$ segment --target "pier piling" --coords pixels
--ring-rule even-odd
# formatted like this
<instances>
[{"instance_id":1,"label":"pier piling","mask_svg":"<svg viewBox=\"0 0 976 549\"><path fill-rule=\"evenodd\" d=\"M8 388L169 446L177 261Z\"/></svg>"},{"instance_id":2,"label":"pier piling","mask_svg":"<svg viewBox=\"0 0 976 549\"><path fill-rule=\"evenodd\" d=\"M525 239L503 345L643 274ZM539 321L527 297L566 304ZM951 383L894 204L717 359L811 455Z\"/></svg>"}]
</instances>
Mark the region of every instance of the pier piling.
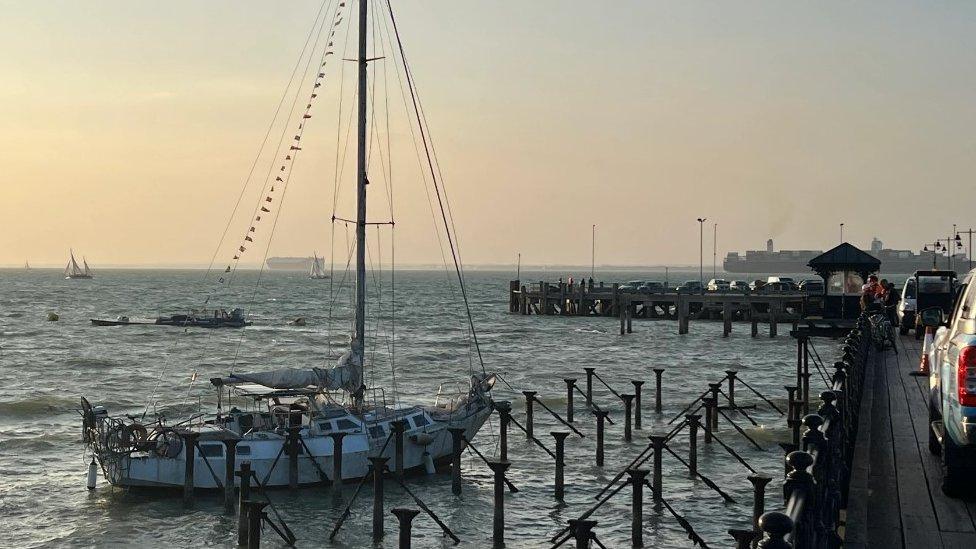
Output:
<instances>
[{"instance_id":1,"label":"pier piling","mask_svg":"<svg viewBox=\"0 0 976 549\"><path fill-rule=\"evenodd\" d=\"M463 448L463 440L464 428L453 427L448 429L452 438L452 493L455 495L461 495L461 455Z\"/></svg>"},{"instance_id":2,"label":"pier piling","mask_svg":"<svg viewBox=\"0 0 976 549\"><path fill-rule=\"evenodd\" d=\"M526 417L526 423L525 428L527 439L531 440L534 436L534 409L533 405L537 391L521 391L525 397Z\"/></svg>"},{"instance_id":3,"label":"pier piling","mask_svg":"<svg viewBox=\"0 0 976 549\"><path fill-rule=\"evenodd\" d=\"M569 432L559 432L555 431L550 433L555 440L555 474L554 491L555 499L562 501L564 496L564 478L565 456L565 439L569 436Z\"/></svg>"},{"instance_id":4,"label":"pier piling","mask_svg":"<svg viewBox=\"0 0 976 549\"><path fill-rule=\"evenodd\" d=\"M697 458L698 432L701 415L689 414L686 416L689 432L689 466L690 474L694 477L698 475Z\"/></svg>"},{"instance_id":5,"label":"pier piling","mask_svg":"<svg viewBox=\"0 0 976 549\"><path fill-rule=\"evenodd\" d=\"M732 302L724 302L722 308L723 330L723 337L727 337L731 334L732 330Z\"/></svg>"},{"instance_id":6,"label":"pier piling","mask_svg":"<svg viewBox=\"0 0 976 549\"><path fill-rule=\"evenodd\" d=\"M753 500L753 530L758 536L760 532L759 522L761 517L764 513L765 495L766 486L772 479L767 476L754 474L749 476L748 479L752 484L754 489Z\"/></svg>"},{"instance_id":7,"label":"pier piling","mask_svg":"<svg viewBox=\"0 0 976 549\"><path fill-rule=\"evenodd\" d=\"M399 524L398 549L411 549L412 520L419 514L419 510L404 508L392 508L391 512L397 519Z\"/></svg>"},{"instance_id":8,"label":"pier piling","mask_svg":"<svg viewBox=\"0 0 976 549\"><path fill-rule=\"evenodd\" d=\"M566 410L566 421L570 423L574 423L574 395L576 379L572 378L570 379L563 379L567 387L567 393L566 397L567 401Z\"/></svg>"},{"instance_id":9,"label":"pier piling","mask_svg":"<svg viewBox=\"0 0 976 549\"><path fill-rule=\"evenodd\" d=\"M342 480L342 459L343 439L347 433L341 432L331 433L330 436L333 442L333 483L336 488L341 488Z\"/></svg>"},{"instance_id":10,"label":"pier piling","mask_svg":"<svg viewBox=\"0 0 976 549\"><path fill-rule=\"evenodd\" d=\"M570 519L569 522L571 536L574 538L576 549L589 549L591 545L590 542L594 537L592 530L597 524L597 521L593 520Z\"/></svg>"},{"instance_id":11,"label":"pier piling","mask_svg":"<svg viewBox=\"0 0 976 549\"><path fill-rule=\"evenodd\" d=\"M252 501L246 501L247 513L247 543L246 547L249 549L260 549L261 525L264 513L263 509L268 505L266 502Z\"/></svg>"},{"instance_id":12,"label":"pier piling","mask_svg":"<svg viewBox=\"0 0 976 549\"><path fill-rule=\"evenodd\" d=\"M666 436L652 435L648 438L650 438L653 448L654 455L653 460L653 478L652 476L654 508L657 511L661 511L663 507L663 481L662 460Z\"/></svg>"},{"instance_id":13,"label":"pier piling","mask_svg":"<svg viewBox=\"0 0 976 549\"><path fill-rule=\"evenodd\" d=\"M662 377L665 370L664 368L656 368L652 370L655 374L655 412L659 414L662 412Z\"/></svg>"},{"instance_id":14,"label":"pier piling","mask_svg":"<svg viewBox=\"0 0 976 549\"><path fill-rule=\"evenodd\" d=\"M235 509L235 479L236 457L236 446L238 441L235 439L223 440L225 448L225 466L224 489L224 502L226 512L233 513Z\"/></svg>"},{"instance_id":15,"label":"pier piling","mask_svg":"<svg viewBox=\"0 0 976 549\"><path fill-rule=\"evenodd\" d=\"M592 390L593 388L593 380L595 369L594 367L583 367L586 374L586 402L587 406L592 406L593 402Z\"/></svg>"},{"instance_id":16,"label":"pier piling","mask_svg":"<svg viewBox=\"0 0 976 549\"><path fill-rule=\"evenodd\" d=\"M373 479L373 502L372 525L372 536L375 541L382 539L384 535L384 473L388 457L368 457L371 464Z\"/></svg>"},{"instance_id":17,"label":"pier piling","mask_svg":"<svg viewBox=\"0 0 976 549\"><path fill-rule=\"evenodd\" d=\"M632 439L632 419L631 417L634 395L628 394L622 394L620 397L624 404L625 411L624 432L624 440L629 443Z\"/></svg>"},{"instance_id":18,"label":"pier piling","mask_svg":"<svg viewBox=\"0 0 976 549\"><path fill-rule=\"evenodd\" d=\"M243 461L238 472L234 474L240 478L238 518L238 545L243 546L247 544L248 534L248 518L247 503L250 497L250 481L252 474L249 461Z\"/></svg>"},{"instance_id":19,"label":"pier piling","mask_svg":"<svg viewBox=\"0 0 976 549\"><path fill-rule=\"evenodd\" d=\"M504 531L505 529L504 522L505 473L510 466L509 462L503 460L501 461L489 461L487 464L494 474L493 485L494 502L493 511L493 546L497 548L504 546Z\"/></svg>"},{"instance_id":20,"label":"pier piling","mask_svg":"<svg viewBox=\"0 0 976 549\"><path fill-rule=\"evenodd\" d=\"M199 434L196 432L186 431L180 434L182 436L185 454L184 471L184 476L183 499L185 505L192 505L194 500L194 475L195 451Z\"/></svg>"},{"instance_id":21,"label":"pier piling","mask_svg":"<svg viewBox=\"0 0 976 549\"><path fill-rule=\"evenodd\" d=\"M644 546L643 541L643 487L649 471L645 469L633 468L635 469L628 469L627 473L630 477L629 481L632 487L632 522L631 529L632 547L638 548Z\"/></svg>"},{"instance_id":22,"label":"pier piling","mask_svg":"<svg viewBox=\"0 0 976 549\"><path fill-rule=\"evenodd\" d=\"M286 448L286 452L288 459L288 469L289 489L294 490L298 488L298 479L299 475L298 464L300 426L289 426L287 429L287 435L285 440Z\"/></svg>"},{"instance_id":23,"label":"pier piling","mask_svg":"<svg viewBox=\"0 0 976 549\"><path fill-rule=\"evenodd\" d=\"M507 401L497 401L493 404L499 415L500 430L499 433L499 455L501 461L507 461L508 457L508 429L511 419L511 403Z\"/></svg>"},{"instance_id":24,"label":"pier piling","mask_svg":"<svg viewBox=\"0 0 976 549\"><path fill-rule=\"evenodd\" d=\"M642 411L641 413L642 387L645 381L634 380L630 381L633 385L635 390L634 392L635 396L634 401L634 426L637 430L641 430L642 426Z\"/></svg>"},{"instance_id":25,"label":"pier piling","mask_svg":"<svg viewBox=\"0 0 976 549\"><path fill-rule=\"evenodd\" d=\"M593 414L595 415L597 420L596 435L596 465L600 467L604 466L604 422L607 418L608 412L604 410L593 410Z\"/></svg>"},{"instance_id":26,"label":"pier piling","mask_svg":"<svg viewBox=\"0 0 976 549\"><path fill-rule=\"evenodd\" d=\"M759 525L764 533L763 539L758 542L757 549L791 549L792 545L785 540L785 536L792 532L794 528L794 524L790 517L782 513L776 512L770 512L763 514L759 521Z\"/></svg>"},{"instance_id":27,"label":"pier piling","mask_svg":"<svg viewBox=\"0 0 976 549\"><path fill-rule=\"evenodd\" d=\"M704 418L704 442L709 445L712 441L712 424L713 408L715 407L716 403L714 399L710 397L706 397L701 399L703 400L705 413Z\"/></svg>"},{"instance_id":28,"label":"pier piling","mask_svg":"<svg viewBox=\"0 0 976 549\"><path fill-rule=\"evenodd\" d=\"M404 419L398 419L390 423L394 437L395 450L394 455L394 473L397 478L403 478L404 463L404 436L406 425Z\"/></svg>"},{"instance_id":29,"label":"pier piling","mask_svg":"<svg viewBox=\"0 0 976 549\"><path fill-rule=\"evenodd\" d=\"M727 396L729 403L729 407L732 411L736 408L735 399L735 383L737 374L737 370L726 370L728 387Z\"/></svg>"}]
</instances>

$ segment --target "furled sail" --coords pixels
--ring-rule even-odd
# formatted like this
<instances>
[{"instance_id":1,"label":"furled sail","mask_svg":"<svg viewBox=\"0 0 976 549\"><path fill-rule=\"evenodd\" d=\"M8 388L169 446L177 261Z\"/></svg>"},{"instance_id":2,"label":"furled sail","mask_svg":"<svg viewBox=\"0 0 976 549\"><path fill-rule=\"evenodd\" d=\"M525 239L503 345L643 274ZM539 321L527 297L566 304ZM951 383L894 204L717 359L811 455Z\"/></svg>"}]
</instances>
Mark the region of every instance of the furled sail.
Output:
<instances>
[{"instance_id":1,"label":"furled sail","mask_svg":"<svg viewBox=\"0 0 976 549\"><path fill-rule=\"evenodd\" d=\"M231 385L253 383L274 389L301 389L312 388L326 390L343 390L353 394L361 388L363 368L361 358L353 359L354 354L350 351L344 354L339 360L336 366L330 369L322 368L312 368L308 369L292 368L279 369L265 372L246 373L240 374L232 373L227 377L218 379L220 384Z\"/></svg>"}]
</instances>

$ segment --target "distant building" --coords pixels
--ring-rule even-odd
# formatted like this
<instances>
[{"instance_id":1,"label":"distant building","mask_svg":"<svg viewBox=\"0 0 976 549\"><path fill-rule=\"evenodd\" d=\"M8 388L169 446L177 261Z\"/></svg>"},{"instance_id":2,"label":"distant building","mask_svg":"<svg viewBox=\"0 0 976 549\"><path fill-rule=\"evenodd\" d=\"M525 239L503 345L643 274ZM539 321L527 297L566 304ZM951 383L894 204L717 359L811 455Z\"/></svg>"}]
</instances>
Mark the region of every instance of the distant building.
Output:
<instances>
[{"instance_id":1,"label":"distant building","mask_svg":"<svg viewBox=\"0 0 976 549\"><path fill-rule=\"evenodd\" d=\"M729 273L765 274L770 275L792 273L803 273L808 271L807 264L810 260L822 254L823 250L790 250L774 251L773 240L769 238L766 243L766 250L749 250L742 254L730 251L723 262L723 269ZM871 255L881 261L881 274L910 274L917 270L931 269L933 265L933 254L937 268L948 269L949 257L929 252L916 253L910 250L885 249L880 239L874 238L870 245ZM957 270L963 269L967 259L965 254L961 253L952 257L953 267Z\"/></svg>"}]
</instances>

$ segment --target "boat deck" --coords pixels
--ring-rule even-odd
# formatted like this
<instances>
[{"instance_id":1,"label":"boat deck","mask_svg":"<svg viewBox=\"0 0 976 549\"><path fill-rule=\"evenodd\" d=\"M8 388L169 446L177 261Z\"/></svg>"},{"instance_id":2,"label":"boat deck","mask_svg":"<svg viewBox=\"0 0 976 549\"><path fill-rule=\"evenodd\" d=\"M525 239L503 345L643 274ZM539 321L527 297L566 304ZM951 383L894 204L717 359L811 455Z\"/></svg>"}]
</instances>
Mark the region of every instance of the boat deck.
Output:
<instances>
[{"instance_id":1,"label":"boat deck","mask_svg":"<svg viewBox=\"0 0 976 549\"><path fill-rule=\"evenodd\" d=\"M918 367L921 343L912 337L900 337L898 355L890 351L875 356L875 365L867 372L851 480L845 546L857 548L976 548L976 493L965 500L947 498L941 491L940 457L929 454L927 440L928 420L926 398L928 378L907 375Z\"/></svg>"}]
</instances>

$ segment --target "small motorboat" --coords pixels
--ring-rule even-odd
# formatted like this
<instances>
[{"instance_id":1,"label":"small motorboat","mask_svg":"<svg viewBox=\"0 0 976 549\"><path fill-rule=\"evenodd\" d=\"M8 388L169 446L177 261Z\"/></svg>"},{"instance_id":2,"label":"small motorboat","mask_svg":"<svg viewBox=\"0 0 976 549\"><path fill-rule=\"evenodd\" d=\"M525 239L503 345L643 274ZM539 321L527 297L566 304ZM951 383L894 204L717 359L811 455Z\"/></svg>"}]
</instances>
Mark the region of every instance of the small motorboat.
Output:
<instances>
[{"instance_id":1,"label":"small motorboat","mask_svg":"<svg viewBox=\"0 0 976 549\"><path fill-rule=\"evenodd\" d=\"M189 314L179 314L166 317L158 317L154 323L158 325L163 325L183 327L226 328L241 328L251 324L246 319L243 309L239 308L235 308L229 313L223 309L218 309L214 310L212 315L204 315L197 312L192 312Z\"/></svg>"},{"instance_id":2,"label":"small motorboat","mask_svg":"<svg viewBox=\"0 0 976 549\"><path fill-rule=\"evenodd\" d=\"M156 325L155 321L148 319L138 320L130 320L129 316L121 315L113 319L100 319L94 318L90 319L93 326L113 326L136 325Z\"/></svg>"}]
</instances>

